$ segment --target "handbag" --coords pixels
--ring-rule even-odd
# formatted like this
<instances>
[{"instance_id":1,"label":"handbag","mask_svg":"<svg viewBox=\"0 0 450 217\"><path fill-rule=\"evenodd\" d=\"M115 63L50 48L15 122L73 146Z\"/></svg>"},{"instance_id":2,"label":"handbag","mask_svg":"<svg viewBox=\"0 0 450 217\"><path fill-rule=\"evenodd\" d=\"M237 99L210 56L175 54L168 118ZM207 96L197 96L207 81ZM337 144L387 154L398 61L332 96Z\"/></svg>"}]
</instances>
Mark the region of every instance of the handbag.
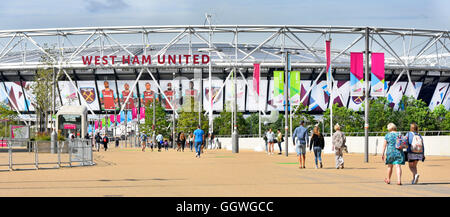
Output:
<instances>
[{"instance_id":1,"label":"handbag","mask_svg":"<svg viewBox=\"0 0 450 217\"><path fill-rule=\"evenodd\" d=\"M402 150L408 147L407 141L407 137L405 136L401 136L403 135L399 134L396 139L395 148L399 150Z\"/></svg>"}]
</instances>

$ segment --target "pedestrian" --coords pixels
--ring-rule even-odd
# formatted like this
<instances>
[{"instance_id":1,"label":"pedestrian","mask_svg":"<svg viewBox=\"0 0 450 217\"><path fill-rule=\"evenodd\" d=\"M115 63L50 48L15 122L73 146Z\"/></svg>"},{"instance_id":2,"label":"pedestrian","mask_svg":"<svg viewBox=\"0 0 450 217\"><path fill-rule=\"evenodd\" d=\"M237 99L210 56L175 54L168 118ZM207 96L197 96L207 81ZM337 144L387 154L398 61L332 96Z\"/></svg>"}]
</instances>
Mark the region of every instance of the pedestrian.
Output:
<instances>
[{"instance_id":1,"label":"pedestrian","mask_svg":"<svg viewBox=\"0 0 450 217\"><path fill-rule=\"evenodd\" d=\"M268 140L267 136L268 130L264 133L264 137L263 138L265 142L265 152L268 153Z\"/></svg>"},{"instance_id":2,"label":"pedestrian","mask_svg":"<svg viewBox=\"0 0 450 217\"><path fill-rule=\"evenodd\" d=\"M419 175L417 171L417 166L419 161L423 161L425 160L424 151L424 145L422 136L418 133L418 126L415 122L410 125L410 132L405 136L407 136L408 146L405 157L408 162L409 168L413 175L413 178L411 182L412 184L416 184L418 183Z\"/></svg>"},{"instance_id":3,"label":"pedestrian","mask_svg":"<svg viewBox=\"0 0 450 217\"><path fill-rule=\"evenodd\" d=\"M115 139L115 147L118 148L119 144L120 138L116 136Z\"/></svg>"},{"instance_id":4,"label":"pedestrian","mask_svg":"<svg viewBox=\"0 0 450 217\"><path fill-rule=\"evenodd\" d=\"M344 162L343 155L343 151L346 147L345 142L346 144L346 138L344 134L341 130L341 128L339 124L335 124L334 128L336 132L333 134L332 139L332 151L333 149L335 153L335 157L336 169L340 169L338 168L344 169Z\"/></svg>"},{"instance_id":5,"label":"pedestrian","mask_svg":"<svg viewBox=\"0 0 450 217\"><path fill-rule=\"evenodd\" d=\"M193 134L194 134L194 138L196 154L196 157L200 158L201 151L201 147L205 137L204 132L205 131L201 130L201 126L199 124L196 130L195 130Z\"/></svg>"},{"instance_id":6,"label":"pedestrian","mask_svg":"<svg viewBox=\"0 0 450 217\"><path fill-rule=\"evenodd\" d=\"M390 184L390 179L392 174L393 166L394 164L396 168L397 178L397 184L401 186L401 176L402 172L400 166L405 164L405 159L403 149L401 133L397 132L397 128L395 124L389 123L387 127L389 133L385 134L385 139L383 149L382 159L388 167L387 172L387 176L384 180L386 184Z\"/></svg>"},{"instance_id":7,"label":"pedestrian","mask_svg":"<svg viewBox=\"0 0 450 217\"><path fill-rule=\"evenodd\" d=\"M186 142L186 138L184 132L181 132L180 137L180 141L182 152L184 152L184 150Z\"/></svg>"},{"instance_id":8,"label":"pedestrian","mask_svg":"<svg viewBox=\"0 0 450 217\"><path fill-rule=\"evenodd\" d=\"M102 140L103 146L104 146L104 150L107 151L109 139L107 135L105 134Z\"/></svg>"},{"instance_id":9,"label":"pedestrian","mask_svg":"<svg viewBox=\"0 0 450 217\"><path fill-rule=\"evenodd\" d=\"M164 144L165 150L168 151L169 145L168 141L169 140L165 139Z\"/></svg>"},{"instance_id":10,"label":"pedestrian","mask_svg":"<svg viewBox=\"0 0 450 217\"><path fill-rule=\"evenodd\" d=\"M293 135L293 143L296 149L297 155L299 158L299 163L300 167L298 168L305 168L306 152L306 146L308 146L308 141L309 143L307 129L304 127L305 123L303 120L300 122L300 126L295 129Z\"/></svg>"},{"instance_id":11,"label":"pedestrian","mask_svg":"<svg viewBox=\"0 0 450 217\"><path fill-rule=\"evenodd\" d=\"M164 142L163 141L163 136L160 134L158 134L156 138L156 140L158 144L158 150L160 153L161 147L162 146ZM166 151L168 148L169 147L165 147ZM167 140L166 141L167 143Z\"/></svg>"},{"instance_id":12,"label":"pedestrian","mask_svg":"<svg viewBox=\"0 0 450 217\"><path fill-rule=\"evenodd\" d=\"M193 133L189 131L188 141L191 152L193 151Z\"/></svg>"},{"instance_id":13,"label":"pedestrian","mask_svg":"<svg viewBox=\"0 0 450 217\"><path fill-rule=\"evenodd\" d=\"M97 133L95 137L95 142L97 151L99 152L100 148L100 145L102 141L102 139L100 135L100 133Z\"/></svg>"},{"instance_id":14,"label":"pedestrian","mask_svg":"<svg viewBox=\"0 0 450 217\"><path fill-rule=\"evenodd\" d=\"M283 136L280 130L278 128L277 133L277 140L279 149L279 153L277 154L281 155L282 153L282 148L281 143L284 142Z\"/></svg>"},{"instance_id":15,"label":"pedestrian","mask_svg":"<svg viewBox=\"0 0 450 217\"><path fill-rule=\"evenodd\" d=\"M141 138L141 142L142 150L144 153L145 151L147 140L147 136L143 131L140 140Z\"/></svg>"},{"instance_id":16,"label":"pedestrian","mask_svg":"<svg viewBox=\"0 0 450 217\"><path fill-rule=\"evenodd\" d=\"M268 145L268 155L273 155L273 150L274 146L273 148L275 137L275 135L271 128L270 127L268 133L267 131Z\"/></svg>"},{"instance_id":17,"label":"pedestrian","mask_svg":"<svg viewBox=\"0 0 450 217\"><path fill-rule=\"evenodd\" d=\"M321 155L322 151L324 148L324 138L322 134L321 135L320 130L318 126L315 126L313 129L313 134L310 141L310 152L312 148L313 149L315 157L315 168L318 169L318 161L320 164L320 168L323 168L322 160Z\"/></svg>"},{"instance_id":18,"label":"pedestrian","mask_svg":"<svg viewBox=\"0 0 450 217\"><path fill-rule=\"evenodd\" d=\"M181 132L179 132L176 139L177 147L177 152L180 151L181 147L181 137L180 139L181 135Z\"/></svg>"}]
</instances>

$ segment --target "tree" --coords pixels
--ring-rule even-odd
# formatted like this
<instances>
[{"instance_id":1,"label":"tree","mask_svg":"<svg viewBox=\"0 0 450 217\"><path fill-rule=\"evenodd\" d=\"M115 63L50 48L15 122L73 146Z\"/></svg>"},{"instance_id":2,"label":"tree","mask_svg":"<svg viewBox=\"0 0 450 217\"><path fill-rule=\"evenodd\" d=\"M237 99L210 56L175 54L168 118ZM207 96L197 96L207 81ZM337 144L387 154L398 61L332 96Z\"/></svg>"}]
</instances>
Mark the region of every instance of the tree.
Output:
<instances>
[{"instance_id":1,"label":"tree","mask_svg":"<svg viewBox=\"0 0 450 217\"><path fill-rule=\"evenodd\" d=\"M32 88L32 92L35 96L36 114L37 114L39 121L39 132L43 131L48 132L47 124L49 112L51 108L53 101L52 96L53 80L53 76L52 76L54 72L52 59L46 55L42 55L40 61L40 62L44 67L37 70L35 77L35 81L31 88ZM45 51L51 55L49 56L55 56L53 53L54 49L45 48ZM45 43L44 47L48 47ZM55 82L57 82L57 76Z\"/></svg>"},{"instance_id":2,"label":"tree","mask_svg":"<svg viewBox=\"0 0 450 217\"><path fill-rule=\"evenodd\" d=\"M161 134L166 138L170 136L171 134L171 129L169 128L171 121L169 121L169 118L164 108L161 104L162 103L157 102L156 104L155 102L155 120L156 122L155 126L156 136L157 134ZM140 131L143 132L149 136L153 135L152 125L153 127L153 111L152 104L150 104L145 106L145 123L141 125L140 126Z\"/></svg>"},{"instance_id":3,"label":"tree","mask_svg":"<svg viewBox=\"0 0 450 217\"><path fill-rule=\"evenodd\" d=\"M339 104L334 104L333 107L333 125L338 124L341 126L341 130L344 132L362 132L364 129L364 120L361 114L346 107L341 107L337 105ZM327 110L323 113L324 117L323 117L325 128L325 132L330 132L330 112L331 112L329 108L327 108Z\"/></svg>"},{"instance_id":4,"label":"tree","mask_svg":"<svg viewBox=\"0 0 450 217\"><path fill-rule=\"evenodd\" d=\"M176 129L180 131L187 132L192 132L197 129L198 123L198 109L199 103L197 102L193 102L195 103L183 103L183 106L178 110L178 114L177 125ZM209 123L208 118L203 115L204 114L204 110L202 110L201 119L201 129L202 129L206 132L209 126L208 123Z\"/></svg>"},{"instance_id":5,"label":"tree","mask_svg":"<svg viewBox=\"0 0 450 217\"><path fill-rule=\"evenodd\" d=\"M393 117L393 108L389 107L389 103L385 97L378 97L380 98L372 99L370 101L369 124L369 127L370 131L375 132L387 132L387 126L390 121L392 121Z\"/></svg>"},{"instance_id":6,"label":"tree","mask_svg":"<svg viewBox=\"0 0 450 217\"><path fill-rule=\"evenodd\" d=\"M16 112L9 108L6 104L0 103L0 137L9 137L10 135L10 126L14 124L18 124L18 116Z\"/></svg>"},{"instance_id":7,"label":"tree","mask_svg":"<svg viewBox=\"0 0 450 217\"><path fill-rule=\"evenodd\" d=\"M215 118L214 121L214 134L219 135L230 135L230 137L232 133L231 130L232 124L231 120L232 114L231 112L223 111L220 114L220 116ZM239 134L243 135L251 133L250 128L249 130L248 124L246 120L241 112L239 112L235 115L237 116L237 121L236 119Z\"/></svg>"}]
</instances>

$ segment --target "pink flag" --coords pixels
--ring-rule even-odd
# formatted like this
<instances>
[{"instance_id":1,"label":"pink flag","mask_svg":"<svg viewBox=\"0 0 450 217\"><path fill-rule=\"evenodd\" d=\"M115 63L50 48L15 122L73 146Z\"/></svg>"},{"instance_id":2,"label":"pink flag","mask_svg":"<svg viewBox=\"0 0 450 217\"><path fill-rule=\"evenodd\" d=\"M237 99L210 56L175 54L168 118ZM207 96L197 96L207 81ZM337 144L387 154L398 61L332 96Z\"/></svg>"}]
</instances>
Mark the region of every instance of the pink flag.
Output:
<instances>
[{"instance_id":1,"label":"pink flag","mask_svg":"<svg viewBox=\"0 0 450 217\"><path fill-rule=\"evenodd\" d=\"M115 116L114 115L110 115L110 119L111 123L114 123L115 121Z\"/></svg>"},{"instance_id":2,"label":"pink flag","mask_svg":"<svg viewBox=\"0 0 450 217\"><path fill-rule=\"evenodd\" d=\"M137 117L137 110L138 109L134 108L132 110L132 119L136 119Z\"/></svg>"},{"instance_id":3,"label":"pink flag","mask_svg":"<svg viewBox=\"0 0 450 217\"><path fill-rule=\"evenodd\" d=\"M101 119L99 125L100 129L102 129L102 122Z\"/></svg>"},{"instance_id":4,"label":"pink flag","mask_svg":"<svg viewBox=\"0 0 450 217\"><path fill-rule=\"evenodd\" d=\"M119 113L117 116L117 122L120 123L121 122L121 118Z\"/></svg>"},{"instance_id":5,"label":"pink flag","mask_svg":"<svg viewBox=\"0 0 450 217\"><path fill-rule=\"evenodd\" d=\"M372 74L371 75L371 95L374 96L384 96L385 86L385 64L384 53L372 53L371 56L371 63L372 61L371 70Z\"/></svg>"},{"instance_id":6,"label":"pink flag","mask_svg":"<svg viewBox=\"0 0 450 217\"><path fill-rule=\"evenodd\" d=\"M260 89L260 65L259 63L255 63L254 65L253 82L253 89L257 94L259 97Z\"/></svg>"},{"instance_id":7,"label":"pink flag","mask_svg":"<svg viewBox=\"0 0 450 217\"><path fill-rule=\"evenodd\" d=\"M142 107L140 109L140 119L144 119L145 117L145 109L146 108Z\"/></svg>"},{"instance_id":8,"label":"pink flag","mask_svg":"<svg viewBox=\"0 0 450 217\"><path fill-rule=\"evenodd\" d=\"M327 84L329 88L330 92L331 90L331 75L332 77L331 70L331 53L330 49L331 45L331 41L329 40L327 40L326 43L326 74Z\"/></svg>"},{"instance_id":9,"label":"pink flag","mask_svg":"<svg viewBox=\"0 0 450 217\"><path fill-rule=\"evenodd\" d=\"M374 76L375 76L380 80L384 80L385 74L385 68L384 53L372 53L371 58L372 63L371 68L371 70Z\"/></svg>"},{"instance_id":10,"label":"pink flag","mask_svg":"<svg viewBox=\"0 0 450 217\"><path fill-rule=\"evenodd\" d=\"M350 55L350 90L351 96L363 96L363 83L364 71L363 66L364 68L363 59L364 57L362 52L351 52Z\"/></svg>"},{"instance_id":11,"label":"pink flag","mask_svg":"<svg viewBox=\"0 0 450 217\"><path fill-rule=\"evenodd\" d=\"M96 119L95 124L95 128L97 131L99 124L97 120Z\"/></svg>"}]
</instances>

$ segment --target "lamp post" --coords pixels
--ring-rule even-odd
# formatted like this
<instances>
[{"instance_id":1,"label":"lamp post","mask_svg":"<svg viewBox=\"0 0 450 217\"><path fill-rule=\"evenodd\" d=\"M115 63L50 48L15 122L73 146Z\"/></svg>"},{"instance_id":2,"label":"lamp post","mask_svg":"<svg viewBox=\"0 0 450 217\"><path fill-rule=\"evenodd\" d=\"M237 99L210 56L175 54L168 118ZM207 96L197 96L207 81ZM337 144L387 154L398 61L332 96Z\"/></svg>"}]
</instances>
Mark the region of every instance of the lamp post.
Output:
<instances>
[{"instance_id":1,"label":"lamp post","mask_svg":"<svg viewBox=\"0 0 450 217\"><path fill-rule=\"evenodd\" d=\"M285 62L284 85L284 91L285 111L285 119L284 123L285 127L285 155L288 156L288 131L289 129L288 124L289 114L288 110L290 107L289 86L288 81L289 83L288 74L289 76L290 64L290 55L300 54L296 51L286 50L282 50L275 53L276 54L284 54L285 58Z\"/></svg>"},{"instance_id":2,"label":"lamp post","mask_svg":"<svg viewBox=\"0 0 450 217\"><path fill-rule=\"evenodd\" d=\"M211 52L221 52L221 49L212 48L211 45L211 43L209 43L209 47L207 48L202 48L198 49L198 52L207 52L210 60L208 64L209 72L208 76L209 84L209 108L210 106L209 113L209 133L212 133L213 129L213 122L212 115L213 113L212 108L213 110L212 101L212 93L213 95L212 86L212 65Z\"/></svg>"}]
</instances>

